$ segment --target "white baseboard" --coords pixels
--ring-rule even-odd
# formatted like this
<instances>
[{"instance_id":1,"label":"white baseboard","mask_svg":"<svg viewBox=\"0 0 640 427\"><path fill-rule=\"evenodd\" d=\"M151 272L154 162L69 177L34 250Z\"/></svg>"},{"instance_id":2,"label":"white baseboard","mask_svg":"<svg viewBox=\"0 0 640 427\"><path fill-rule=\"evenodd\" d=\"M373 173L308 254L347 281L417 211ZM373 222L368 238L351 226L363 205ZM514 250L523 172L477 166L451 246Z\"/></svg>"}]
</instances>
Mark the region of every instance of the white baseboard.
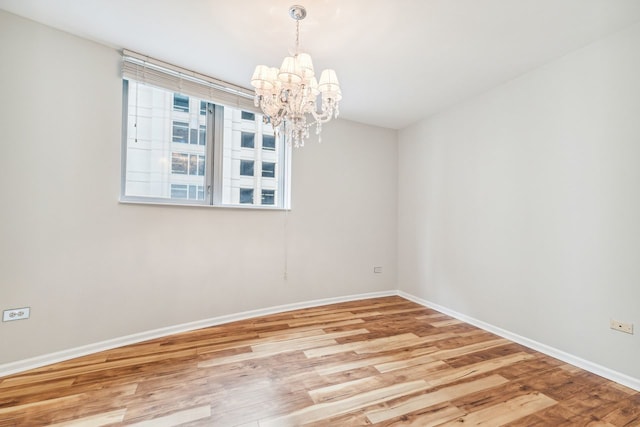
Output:
<instances>
[{"instance_id":1,"label":"white baseboard","mask_svg":"<svg viewBox=\"0 0 640 427\"><path fill-rule=\"evenodd\" d=\"M158 329L134 334L44 355L5 364L0 364L0 378L6 376L83 356L127 345L134 344L153 339L160 338L178 333L214 326L261 316L280 313L288 311L344 302L373 298L398 295L396 291L384 291L339 297L320 299L303 302L282 305L236 313Z\"/></svg>"},{"instance_id":2,"label":"white baseboard","mask_svg":"<svg viewBox=\"0 0 640 427\"><path fill-rule=\"evenodd\" d=\"M395 290L313 300L276 306L216 317L188 323L143 332L27 359L0 365L0 378L6 376L55 363L119 347L175 334L252 318L294 310L315 307L329 304L396 295L424 306L438 311L490 332L585 370L636 390L640 392L640 379L634 378L605 367L503 329L407 293Z\"/></svg>"},{"instance_id":3,"label":"white baseboard","mask_svg":"<svg viewBox=\"0 0 640 427\"><path fill-rule=\"evenodd\" d=\"M640 392L640 379L635 378L573 355L536 341L527 338L455 311L448 308L417 297L399 290L397 295L424 306L435 310L480 328L517 343L585 370L633 389Z\"/></svg>"}]
</instances>

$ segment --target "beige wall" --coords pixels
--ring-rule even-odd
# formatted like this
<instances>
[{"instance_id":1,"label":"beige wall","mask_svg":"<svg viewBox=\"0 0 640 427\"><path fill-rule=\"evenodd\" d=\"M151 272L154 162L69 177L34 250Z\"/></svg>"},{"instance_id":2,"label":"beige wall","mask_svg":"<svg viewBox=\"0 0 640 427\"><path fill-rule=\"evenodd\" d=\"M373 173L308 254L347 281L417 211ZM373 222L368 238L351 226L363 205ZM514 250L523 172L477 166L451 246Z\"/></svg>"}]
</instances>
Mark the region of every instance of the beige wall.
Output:
<instances>
[{"instance_id":1,"label":"beige wall","mask_svg":"<svg viewBox=\"0 0 640 427\"><path fill-rule=\"evenodd\" d=\"M609 318L640 324L640 34L640 23L624 31L591 45L400 132L399 137L399 207L398 282L403 291L519 335L627 375L640 379L640 334L629 335L609 330Z\"/></svg>"},{"instance_id":2,"label":"beige wall","mask_svg":"<svg viewBox=\"0 0 640 427\"><path fill-rule=\"evenodd\" d=\"M120 57L116 50L72 36L0 11L0 81L4 102L0 103L1 139L0 174L0 309L31 306L31 320L0 323L0 364L7 363L132 334L233 313L317 299L396 289L396 229L397 147L396 132L340 120L325 125L322 144L312 141L293 155L292 212L119 204L121 133L121 96ZM384 274L373 275L373 265L384 266Z\"/></svg>"}]
</instances>

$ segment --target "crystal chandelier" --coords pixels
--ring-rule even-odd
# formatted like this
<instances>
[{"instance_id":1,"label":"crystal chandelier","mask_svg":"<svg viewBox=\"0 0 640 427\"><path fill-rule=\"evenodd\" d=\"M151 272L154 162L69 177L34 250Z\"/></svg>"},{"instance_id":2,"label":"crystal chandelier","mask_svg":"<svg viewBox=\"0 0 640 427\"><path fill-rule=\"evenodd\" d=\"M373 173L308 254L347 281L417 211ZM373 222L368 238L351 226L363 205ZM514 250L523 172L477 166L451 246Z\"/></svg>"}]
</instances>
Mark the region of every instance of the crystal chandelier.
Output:
<instances>
[{"instance_id":1,"label":"crystal chandelier","mask_svg":"<svg viewBox=\"0 0 640 427\"><path fill-rule=\"evenodd\" d=\"M296 22L296 42L294 55L285 57L280 69L259 64L256 68L250 81L255 90L255 106L261 108L264 114L264 122L272 125L277 135L284 134L288 143L292 143L297 147L304 146L304 139L308 138L310 125L316 125L316 134L321 134L322 124L331 120L332 116L337 117L339 113L338 106L342 96L336 73L333 69L322 70L319 81L316 79L310 55L299 51L299 31L300 21L306 17L306 10L303 6L295 5L290 7L289 14ZM321 95L319 112L317 108L319 94Z\"/></svg>"}]
</instances>

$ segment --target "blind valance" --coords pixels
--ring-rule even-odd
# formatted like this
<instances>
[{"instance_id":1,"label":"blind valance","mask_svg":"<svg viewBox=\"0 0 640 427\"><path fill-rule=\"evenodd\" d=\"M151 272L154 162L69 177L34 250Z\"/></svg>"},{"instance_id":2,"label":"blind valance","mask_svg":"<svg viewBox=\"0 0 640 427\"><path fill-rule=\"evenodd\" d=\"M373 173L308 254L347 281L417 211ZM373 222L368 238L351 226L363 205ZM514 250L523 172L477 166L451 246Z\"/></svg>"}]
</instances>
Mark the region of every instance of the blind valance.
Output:
<instances>
[{"instance_id":1,"label":"blind valance","mask_svg":"<svg viewBox=\"0 0 640 427\"><path fill-rule=\"evenodd\" d=\"M258 113L261 113L260 109L254 106L254 93L249 89L229 83L143 55L127 50L123 50L123 61L122 72L123 78L131 79L143 83L159 87L224 105Z\"/></svg>"}]
</instances>

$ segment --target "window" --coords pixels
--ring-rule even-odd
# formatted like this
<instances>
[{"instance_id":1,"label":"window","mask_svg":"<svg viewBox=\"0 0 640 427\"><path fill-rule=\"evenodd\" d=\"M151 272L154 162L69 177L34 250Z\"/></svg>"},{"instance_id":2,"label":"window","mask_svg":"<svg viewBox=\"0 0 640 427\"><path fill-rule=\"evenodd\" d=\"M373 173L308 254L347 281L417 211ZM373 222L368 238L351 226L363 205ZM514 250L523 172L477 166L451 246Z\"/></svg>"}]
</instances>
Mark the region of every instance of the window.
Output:
<instances>
[{"instance_id":1,"label":"window","mask_svg":"<svg viewBox=\"0 0 640 427\"><path fill-rule=\"evenodd\" d=\"M188 197L188 185L184 185L172 184L171 187L171 197L177 199L187 199Z\"/></svg>"},{"instance_id":2,"label":"window","mask_svg":"<svg viewBox=\"0 0 640 427\"><path fill-rule=\"evenodd\" d=\"M187 174L188 168L188 154L180 153L172 153L171 173L176 174Z\"/></svg>"},{"instance_id":3,"label":"window","mask_svg":"<svg viewBox=\"0 0 640 427\"><path fill-rule=\"evenodd\" d=\"M253 201L254 189L250 188L240 188L240 194L239 198L241 204L253 204Z\"/></svg>"},{"instance_id":4,"label":"window","mask_svg":"<svg viewBox=\"0 0 640 427\"><path fill-rule=\"evenodd\" d=\"M276 164L272 162L262 162L262 177L266 177L271 178L275 177L275 166Z\"/></svg>"},{"instance_id":5,"label":"window","mask_svg":"<svg viewBox=\"0 0 640 427\"><path fill-rule=\"evenodd\" d=\"M255 144L255 135L254 133L242 132L241 135L241 147L246 148L254 148Z\"/></svg>"},{"instance_id":6,"label":"window","mask_svg":"<svg viewBox=\"0 0 640 427\"><path fill-rule=\"evenodd\" d=\"M275 150L275 136L273 135L263 135L262 144L262 148L266 150Z\"/></svg>"},{"instance_id":7,"label":"window","mask_svg":"<svg viewBox=\"0 0 640 427\"><path fill-rule=\"evenodd\" d=\"M189 127L188 123L182 122L175 122L174 120L172 130L173 128L172 135L173 142L184 143L188 143L189 137Z\"/></svg>"},{"instance_id":8,"label":"window","mask_svg":"<svg viewBox=\"0 0 640 427\"><path fill-rule=\"evenodd\" d=\"M174 121L172 127L172 142L196 145L206 145L206 125L201 125L196 128L190 128L189 123L184 122Z\"/></svg>"},{"instance_id":9,"label":"window","mask_svg":"<svg viewBox=\"0 0 640 427\"><path fill-rule=\"evenodd\" d=\"M206 145L206 127L207 126L201 125L199 129L199 134L198 141L199 145Z\"/></svg>"},{"instance_id":10,"label":"window","mask_svg":"<svg viewBox=\"0 0 640 427\"><path fill-rule=\"evenodd\" d=\"M176 93L174 94L173 105L173 111L189 112L189 97L187 96Z\"/></svg>"},{"instance_id":11,"label":"window","mask_svg":"<svg viewBox=\"0 0 640 427\"><path fill-rule=\"evenodd\" d=\"M202 186L191 185L181 184L171 184L171 199L183 199L200 200L204 200L204 187Z\"/></svg>"},{"instance_id":12,"label":"window","mask_svg":"<svg viewBox=\"0 0 640 427\"><path fill-rule=\"evenodd\" d=\"M174 174L185 174L197 176L205 176L205 156L201 155L181 153L174 153L172 155L172 161L171 172Z\"/></svg>"},{"instance_id":13,"label":"window","mask_svg":"<svg viewBox=\"0 0 640 427\"><path fill-rule=\"evenodd\" d=\"M254 207L285 208L289 206L289 175L290 149L287 144L276 143L271 125L264 123L261 115L254 111L252 95L244 89L200 75L187 85L175 74L182 69L125 50L123 65L123 145L121 201L136 202L193 205L226 206L248 205ZM252 149L263 147L265 139L271 151ZM182 75L195 76L193 72L185 69ZM229 87L230 91L222 91L219 87Z\"/></svg>"},{"instance_id":14,"label":"window","mask_svg":"<svg viewBox=\"0 0 640 427\"><path fill-rule=\"evenodd\" d=\"M271 190L263 189L262 192L262 197L261 204L264 205L274 205L275 201L275 190Z\"/></svg>"},{"instance_id":15,"label":"window","mask_svg":"<svg viewBox=\"0 0 640 427\"><path fill-rule=\"evenodd\" d=\"M240 175L243 176L254 176L254 161L252 160L241 160L240 163Z\"/></svg>"},{"instance_id":16,"label":"window","mask_svg":"<svg viewBox=\"0 0 640 427\"><path fill-rule=\"evenodd\" d=\"M189 159L189 175L204 176L205 168L205 157L202 155L190 154Z\"/></svg>"}]
</instances>

